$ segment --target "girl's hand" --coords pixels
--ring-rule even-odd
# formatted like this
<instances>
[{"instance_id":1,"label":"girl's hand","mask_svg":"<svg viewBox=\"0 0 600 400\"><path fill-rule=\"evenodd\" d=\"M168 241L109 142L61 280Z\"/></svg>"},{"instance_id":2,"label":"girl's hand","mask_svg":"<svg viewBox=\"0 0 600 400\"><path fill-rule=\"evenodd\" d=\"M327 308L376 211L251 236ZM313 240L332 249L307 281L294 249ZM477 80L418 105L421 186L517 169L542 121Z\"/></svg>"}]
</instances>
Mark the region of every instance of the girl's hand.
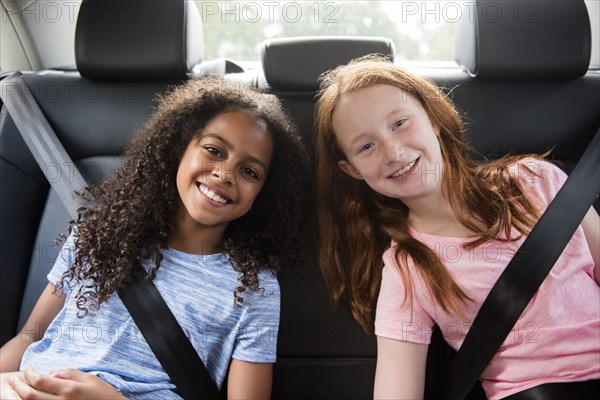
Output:
<instances>
[{"instance_id":1,"label":"girl's hand","mask_svg":"<svg viewBox=\"0 0 600 400\"><path fill-rule=\"evenodd\" d=\"M17 392L11 387L10 382L18 377L24 374L21 372L7 372L0 374L0 399L5 400L16 400L21 398Z\"/></svg>"},{"instance_id":2,"label":"girl's hand","mask_svg":"<svg viewBox=\"0 0 600 400\"><path fill-rule=\"evenodd\" d=\"M36 372L32 369L27 369L23 374L14 376L9 382L11 388L19 397L15 398L25 400L34 399L126 399L111 385L94 375L89 373L85 373L74 369L67 369L56 372L49 375L43 375Z\"/></svg>"}]
</instances>

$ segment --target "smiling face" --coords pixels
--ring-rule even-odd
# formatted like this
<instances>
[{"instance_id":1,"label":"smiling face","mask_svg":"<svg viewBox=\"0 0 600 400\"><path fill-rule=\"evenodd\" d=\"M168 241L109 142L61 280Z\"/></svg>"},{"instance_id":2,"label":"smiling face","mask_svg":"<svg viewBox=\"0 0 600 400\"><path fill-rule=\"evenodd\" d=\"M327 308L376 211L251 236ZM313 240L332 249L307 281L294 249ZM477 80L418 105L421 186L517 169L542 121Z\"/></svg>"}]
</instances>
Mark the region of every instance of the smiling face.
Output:
<instances>
[{"instance_id":1,"label":"smiling face","mask_svg":"<svg viewBox=\"0 0 600 400\"><path fill-rule=\"evenodd\" d=\"M434 194L441 194L442 155L438 138L439 129L433 125L425 110L417 100L396 87L389 85L375 85L343 95L333 113L332 121L338 145L346 156L346 160L341 160L337 163L343 171L354 178L363 180L374 190L383 195L401 200L409 207L412 201Z\"/></svg>"},{"instance_id":2,"label":"smiling face","mask_svg":"<svg viewBox=\"0 0 600 400\"><path fill-rule=\"evenodd\" d=\"M272 139L264 124L258 121L246 111L233 111L220 114L208 122L205 128L189 144L181 160L177 174L177 187L182 205L178 213L176 230L183 224L194 227L207 227L216 228L222 235L228 223L241 217L249 211L266 180L273 149Z\"/></svg>"}]
</instances>

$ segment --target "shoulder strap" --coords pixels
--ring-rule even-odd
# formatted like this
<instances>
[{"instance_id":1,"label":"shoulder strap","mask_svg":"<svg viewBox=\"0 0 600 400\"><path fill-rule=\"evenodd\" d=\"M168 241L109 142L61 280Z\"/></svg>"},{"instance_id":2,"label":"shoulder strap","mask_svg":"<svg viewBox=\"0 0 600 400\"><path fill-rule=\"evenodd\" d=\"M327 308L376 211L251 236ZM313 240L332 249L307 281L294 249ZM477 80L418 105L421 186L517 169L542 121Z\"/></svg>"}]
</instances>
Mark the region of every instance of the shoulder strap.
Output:
<instances>
[{"instance_id":1,"label":"shoulder strap","mask_svg":"<svg viewBox=\"0 0 600 400\"><path fill-rule=\"evenodd\" d=\"M553 266L596 198L600 188L600 128L577 165L520 248L503 272L485 300L452 364L447 376L444 393L445 399L452 400L464 399L480 376Z\"/></svg>"},{"instance_id":2,"label":"shoulder strap","mask_svg":"<svg viewBox=\"0 0 600 400\"><path fill-rule=\"evenodd\" d=\"M60 169L61 177L69 177L69 179L57 179L49 180L50 185L56 192L72 218L77 220L77 209L88 206L83 197L76 195L75 191L80 191L87 187L87 183L73 162L51 127L25 82L21 74L17 72L0 81L0 96L27 146L33 155L41 170L45 171L48 165L52 165Z\"/></svg>"},{"instance_id":3,"label":"shoulder strap","mask_svg":"<svg viewBox=\"0 0 600 400\"><path fill-rule=\"evenodd\" d=\"M199 356L191 343L152 281L145 279L144 269L140 267L135 273L134 280L126 286L118 290L119 295L150 347L184 399L221 399L221 395Z\"/></svg>"},{"instance_id":4,"label":"shoulder strap","mask_svg":"<svg viewBox=\"0 0 600 400\"><path fill-rule=\"evenodd\" d=\"M141 268L136 273L134 281L124 290L119 290L119 295L159 361L185 399L220 399L221 395L208 373L205 366L153 283L145 281L145 275ZM71 159L44 115L20 73L16 73L0 81L0 96L20 133L42 171L51 163L61 168L63 176L68 176L72 179L51 180L50 184L57 193L72 218L77 219L77 210L88 205L82 197L76 195L75 191L85 188L87 183Z\"/></svg>"}]
</instances>

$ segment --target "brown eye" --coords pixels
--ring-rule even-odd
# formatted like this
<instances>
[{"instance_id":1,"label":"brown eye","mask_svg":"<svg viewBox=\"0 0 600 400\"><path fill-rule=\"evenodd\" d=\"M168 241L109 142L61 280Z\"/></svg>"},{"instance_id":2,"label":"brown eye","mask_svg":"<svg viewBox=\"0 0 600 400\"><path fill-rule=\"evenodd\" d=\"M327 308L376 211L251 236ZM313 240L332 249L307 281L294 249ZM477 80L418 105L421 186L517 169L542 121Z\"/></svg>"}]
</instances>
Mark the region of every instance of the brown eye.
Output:
<instances>
[{"instance_id":1,"label":"brown eye","mask_svg":"<svg viewBox=\"0 0 600 400\"><path fill-rule=\"evenodd\" d=\"M204 149L213 156L218 157L222 157L222 153L220 149L216 147L212 146L204 146Z\"/></svg>"},{"instance_id":2,"label":"brown eye","mask_svg":"<svg viewBox=\"0 0 600 400\"><path fill-rule=\"evenodd\" d=\"M249 167L241 167L240 169L243 175L251 179L252 180L259 180L260 178L258 172L253 169Z\"/></svg>"}]
</instances>

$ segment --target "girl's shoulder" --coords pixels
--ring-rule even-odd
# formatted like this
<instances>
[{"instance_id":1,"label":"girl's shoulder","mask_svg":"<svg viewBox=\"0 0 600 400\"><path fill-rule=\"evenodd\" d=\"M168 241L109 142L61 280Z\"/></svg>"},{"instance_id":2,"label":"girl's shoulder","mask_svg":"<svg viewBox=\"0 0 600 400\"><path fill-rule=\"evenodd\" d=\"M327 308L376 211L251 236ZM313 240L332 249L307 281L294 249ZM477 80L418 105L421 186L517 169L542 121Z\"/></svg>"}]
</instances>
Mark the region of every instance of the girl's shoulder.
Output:
<instances>
[{"instance_id":1,"label":"girl's shoulder","mask_svg":"<svg viewBox=\"0 0 600 400\"><path fill-rule=\"evenodd\" d=\"M57 240L61 248L59 255L59 257L71 259L76 251L77 249L77 240L79 236L78 228L75 224L70 227L70 231L66 234L61 234Z\"/></svg>"},{"instance_id":2,"label":"girl's shoulder","mask_svg":"<svg viewBox=\"0 0 600 400\"><path fill-rule=\"evenodd\" d=\"M516 174L516 177L520 179L527 179L533 176L538 175L546 178L555 179L566 175L557 165L541 157L529 156L518 158L516 158L508 167L511 173Z\"/></svg>"},{"instance_id":3,"label":"girl's shoulder","mask_svg":"<svg viewBox=\"0 0 600 400\"><path fill-rule=\"evenodd\" d=\"M523 190L529 194L533 194L547 204L551 201L567 179L567 175L563 170L553 163L542 158L530 157L525 157L513 163L509 168L511 174L520 184Z\"/></svg>"},{"instance_id":4,"label":"girl's shoulder","mask_svg":"<svg viewBox=\"0 0 600 400\"><path fill-rule=\"evenodd\" d=\"M274 294L278 296L280 295L280 289L279 282L275 273L270 267L264 266L259 271L258 277L259 279L259 285L265 292Z\"/></svg>"},{"instance_id":5,"label":"girl's shoulder","mask_svg":"<svg viewBox=\"0 0 600 400\"><path fill-rule=\"evenodd\" d=\"M63 276L73 265L77 248L78 229L76 225L72 225L69 233L60 236L57 240L57 244L59 244L60 248L52 268L47 275L48 281L53 284L59 286L59 282L61 281ZM64 285L61 290L65 291L69 291L69 285Z\"/></svg>"},{"instance_id":6,"label":"girl's shoulder","mask_svg":"<svg viewBox=\"0 0 600 400\"><path fill-rule=\"evenodd\" d=\"M384 252L382 256L382 260L385 268L389 268L397 278L400 278L400 269L405 268L408 270L414 270L414 262L410 255L403 252L402 251L398 252L398 243L392 239L388 248ZM412 230L411 229L411 235L416 231ZM397 257L398 254L400 258Z\"/></svg>"},{"instance_id":7,"label":"girl's shoulder","mask_svg":"<svg viewBox=\"0 0 600 400\"><path fill-rule=\"evenodd\" d=\"M560 187L566 179L566 174L555 164L547 160L542 155L521 155L504 157L481 165L478 171L485 180L491 180L501 185L511 184L516 181L526 190L530 187L534 187L540 184L549 184Z\"/></svg>"},{"instance_id":8,"label":"girl's shoulder","mask_svg":"<svg viewBox=\"0 0 600 400\"><path fill-rule=\"evenodd\" d=\"M279 310L281 296L279 283L277 278L271 270L266 268L261 268L258 274L258 290L253 290L249 288L238 294L242 299L244 307L251 309L253 313L258 312L262 312L265 310Z\"/></svg>"}]
</instances>

